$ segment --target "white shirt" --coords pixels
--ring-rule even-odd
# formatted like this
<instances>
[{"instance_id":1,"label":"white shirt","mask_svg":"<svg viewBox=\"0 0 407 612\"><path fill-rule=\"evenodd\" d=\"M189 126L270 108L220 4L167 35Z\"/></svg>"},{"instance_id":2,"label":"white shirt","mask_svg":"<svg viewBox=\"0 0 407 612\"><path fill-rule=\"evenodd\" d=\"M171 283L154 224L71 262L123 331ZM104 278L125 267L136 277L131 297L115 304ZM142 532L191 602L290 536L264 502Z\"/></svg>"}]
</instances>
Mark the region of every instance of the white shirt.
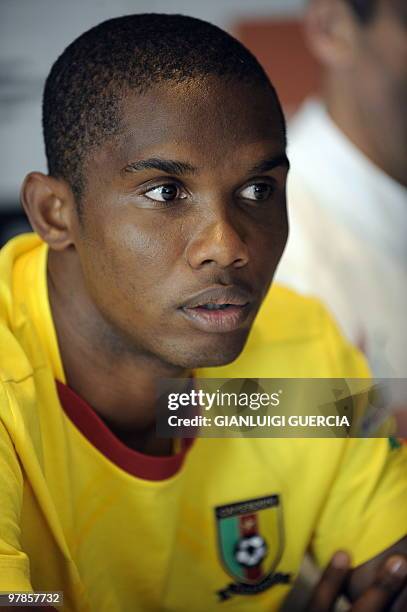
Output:
<instances>
[{"instance_id":1,"label":"white shirt","mask_svg":"<svg viewBox=\"0 0 407 612\"><path fill-rule=\"evenodd\" d=\"M334 124L321 104L316 101L307 101L290 125L288 153L292 166L288 182L288 196L290 220L290 235L287 247L275 278L301 292L318 296L326 303L348 337L364 350L376 377L407 377L407 189L389 177L360 152Z\"/></svg>"}]
</instances>

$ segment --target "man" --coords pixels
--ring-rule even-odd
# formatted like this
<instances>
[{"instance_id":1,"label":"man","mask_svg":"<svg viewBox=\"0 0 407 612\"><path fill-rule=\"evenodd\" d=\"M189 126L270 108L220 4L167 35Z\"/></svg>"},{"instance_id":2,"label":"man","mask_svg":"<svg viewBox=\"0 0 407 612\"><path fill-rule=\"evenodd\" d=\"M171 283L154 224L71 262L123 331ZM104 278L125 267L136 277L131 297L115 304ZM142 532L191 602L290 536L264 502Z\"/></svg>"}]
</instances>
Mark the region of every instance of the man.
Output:
<instances>
[{"instance_id":1,"label":"man","mask_svg":"<svg viewBox=\"0 0 407 612\"><path fill-rule=\"evenodd\" d=\"M367 377L364 359L342 338L320 305L278 287L270 291L248 339L253 322L266 294L287 239L285 182L288 166L285 150L284 119L274 90L255 58L233 38L206 22L175 15L134 15L106 21L75 40L54 64L45 86L43 120L49 174L29 173L22 188L22 202L38 235L24 235L5 246L0 258L1 302L0 591L64 591L64 610L143 610L277 610L289 589L308 546L322 566L331 561L311 606L327 611L343 589L369 609L386 610L405 584L407 568L404 521L407 501L405 448L391 448L387 440L209 439L185 440L179 449L155 435L156 388L161 378L218 377Z\"/></svg>"},{"instance_id":2,"label":"man","mask_svg":"<svg viewBox=\"0 0 407 612\"><path fill-rule=\"evenodd\" d=\"M403 0L311 0L305 20L311 48L322 66L322 101L308 100L293 120L289 136L289 155L292 167L288 191L291 236L277 278L302 292L317 295L329 306L346 335L364 351L376 376L405 378L407 374L407 327L405 313L407 298L407 123L407 3Z\"/></svg>"}]
</instances>

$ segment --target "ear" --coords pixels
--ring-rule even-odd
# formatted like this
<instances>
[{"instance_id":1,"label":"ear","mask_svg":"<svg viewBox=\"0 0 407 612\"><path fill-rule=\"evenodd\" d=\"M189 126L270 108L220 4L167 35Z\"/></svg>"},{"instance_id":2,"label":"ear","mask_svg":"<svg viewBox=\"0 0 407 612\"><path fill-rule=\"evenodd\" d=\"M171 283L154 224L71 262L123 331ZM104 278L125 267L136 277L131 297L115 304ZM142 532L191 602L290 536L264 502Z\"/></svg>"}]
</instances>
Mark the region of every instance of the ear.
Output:
<instances>
[{"instance_id":1,"label":"ear","mask_svg":"<svg viewBox=\"0 0 407 612\"><path fill-rule=\"evenodd\" d=\"M63 250L73 244L73 218L75 207L74 197L71 190L65 181L51 177L39 172L31 172L26 177L22 186L20 196L22 204L33 228L50 247L55 250Z\"/></svg>"},{"instance_id":2,"label":"ear","mask_svg":"<svg viewBox=\"0 0 407 612\"><path fill-rule=\"evenodd\" d=\"M310 46L316 57L324 66L332 68L346 68L351 62L357 43L361 27L353 14L351 9L344 0L311 0L305 16L305 32Z\"/></svg>"}]
</instances>

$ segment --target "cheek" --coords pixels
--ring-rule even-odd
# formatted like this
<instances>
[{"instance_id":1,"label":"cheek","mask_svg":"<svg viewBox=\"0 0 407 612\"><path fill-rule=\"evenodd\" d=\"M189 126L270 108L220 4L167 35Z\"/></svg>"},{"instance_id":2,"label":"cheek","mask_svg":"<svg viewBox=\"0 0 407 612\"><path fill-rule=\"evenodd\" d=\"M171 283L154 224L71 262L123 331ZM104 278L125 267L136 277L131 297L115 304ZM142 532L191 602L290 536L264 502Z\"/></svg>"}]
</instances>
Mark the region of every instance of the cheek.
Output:
<instances>
[{"instance_id":1,"label":"cheek","mask_svg":"<svg viewBox=\"0 0 407 612\"><path fill-rule=\"evenodd\" d=\"M256 268L260 273L265 282L270 282L284 251L288 237L288 224L287 215L285 214L277 219L271 224L262 228L257 231L255 236L252 237L250 247L251 259L254 263Z\"/></svg>"},{"instance_id":2,"label":"cheek","mask_svg":"<svg viewBox=\"0 0 407 612\"><path fill-rule=\"evenodd\" d=\"M105 219L103 223L94 224L87 236L85 261L88 262L86 275L92 287L108 301L126 299L134 306L143 299L143 310L157 302L155 297L170 281L172 273L180 256L178 250L182 242L181 238L161 220L152 220L145 215L139 222L124 218Z\"/></svg>"},{"instance_id":3,"label":"cheek","mask_svg":"<svg viewBox=\"0 0 407 612\"><path fill-rule=\"evenodd\" d=\"M389 28L380 32L367 41L360 54L360 60L355 72L355 85L359 90L364 99L363 104L375 106L383 112L390 109L405 100L405 95L407 80L407 47L405 36L401 39L399 32L393 28Z\"/></svg>"},{"instance_id":4,"label":"cheek","mask_svg":"<svg viewBox=\"0 0 407 612\"><path fill-rule=\"evenodd\" d=\"M257 235L258 248L259 252L261 246L261 254L263 258L267 259L270 263L279 261L287 241L289 232L288 217L285 194L284 194L276 201L269 218L261 225L260 230Z\"/></svg>"}]
</instances>

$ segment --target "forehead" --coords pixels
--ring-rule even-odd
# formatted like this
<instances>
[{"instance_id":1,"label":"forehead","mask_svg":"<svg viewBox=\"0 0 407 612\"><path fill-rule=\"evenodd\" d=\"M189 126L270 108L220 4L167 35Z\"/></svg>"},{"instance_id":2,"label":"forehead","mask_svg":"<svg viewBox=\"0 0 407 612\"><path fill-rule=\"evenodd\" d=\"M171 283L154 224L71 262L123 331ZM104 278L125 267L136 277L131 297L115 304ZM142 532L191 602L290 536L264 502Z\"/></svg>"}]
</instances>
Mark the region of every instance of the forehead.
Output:
<instances>
[{"instance_id":1,"label":"forehead","mask_svg":"<svg viewBox=\"0 0 407 612\"><path fill-rule=\"evenodd\" d=\"M229 82L218 78L208 78L176 84L170 81L156 85L143 94L128 92L121 103L121 130L113 145L114 154L119 164L127 164L131 157L173 152L184 157L193 156L195 160L199 159L204 163L216 164L227 156L231 159L242 155L246 152L264 147L280 152L285 150L285 139L284 128L276 99L271 89L244 83Z\"/></svg>"}]
</instances>

